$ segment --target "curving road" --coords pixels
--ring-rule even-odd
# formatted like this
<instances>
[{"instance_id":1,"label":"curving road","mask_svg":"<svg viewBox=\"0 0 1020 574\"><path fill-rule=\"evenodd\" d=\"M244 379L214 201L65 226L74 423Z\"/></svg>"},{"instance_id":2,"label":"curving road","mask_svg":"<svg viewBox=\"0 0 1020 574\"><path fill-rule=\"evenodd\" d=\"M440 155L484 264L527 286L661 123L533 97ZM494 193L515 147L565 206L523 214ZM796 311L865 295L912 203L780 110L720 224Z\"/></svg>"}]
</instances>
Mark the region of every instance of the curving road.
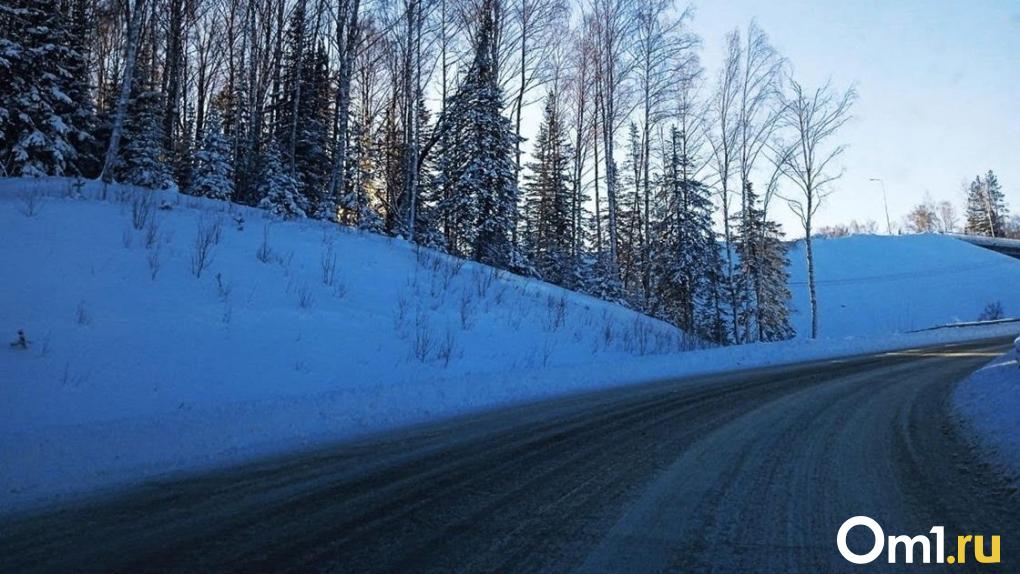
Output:
<instances>
[{"instance_id":1,"label":"curving road","mask_svg":"<svg viewBox=\"0 0 1020 574\"><path fill-rule=\"evenodd\" d=\"M1008 341L989 341L661 383L519 407L179 481L152 483L103 500L0 523L0 572L286 571L673 572L827 572L891 570L889 563L853 568L836 553L835 533L847 517L863 514L875 518L889 534L922 534L938 523L953 541L957 533L1002 535L1002 571L1020 571L1020 502L1008 485L972 453L949 418L947 401L955 383L1008 347ZM943 568L965 573L971 564Z\"/></svg>"}]
</instances>

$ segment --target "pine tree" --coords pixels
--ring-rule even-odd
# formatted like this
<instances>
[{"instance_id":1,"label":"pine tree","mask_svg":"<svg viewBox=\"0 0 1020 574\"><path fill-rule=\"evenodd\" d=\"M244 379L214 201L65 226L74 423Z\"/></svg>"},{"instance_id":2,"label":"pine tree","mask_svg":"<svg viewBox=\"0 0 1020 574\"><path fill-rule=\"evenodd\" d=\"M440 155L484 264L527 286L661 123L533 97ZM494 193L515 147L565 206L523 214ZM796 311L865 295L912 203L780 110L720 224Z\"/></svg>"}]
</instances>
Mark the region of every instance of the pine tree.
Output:
<instances>
[{"instance_id":1,"label":"pine tree","mask_svg":"<svg viewBox=\"0 0 1020 574\"><path fill-rule=\"evenodd\" d=\"M618 216L618 238L617 255L620 274L624 289L628 292L630 300L638 307L643 303L640 281L642 275L643 229L645 216L642 212L641 185L642 149L641 141L637 125L632 121L629 126L627 156L623 166L623 182L619 187Z\"/></svg>"},{"instance_id":2,"label":"pine tree","mask_svg":"<svg viewBox=\"0 0 1020 574\"><path fill-rule=\"evenodd\" d=\"M201 148L195 155L195 164L192 185L190 189L190 194L222 200L229 200L233 197L234 187L233 167L229 159L230 145L222 131L222 122L218 111L213 109L206 118Z\"/></svg>"},{"instance_id":3,"label":"pine tree","mask_svg":"<svg viewBox=\"0 0 1020 574\"><path fill-rule=\"evenodd\" d=\"M495 57L496 35L493 0L484 0L481 9L481 22L475 38L474 60L447 108L445 147L442 151L442 184L449 186L449 196L438 205L438 210L448 223L450 235L448 249L454 253L466 255L480 262L506 269L526 269L526 262L512 241L516 223L517 195L515 154L517 140L510 121L501 114L503 100Z\"/></svg>"},{"instance_id":4,"label":"pine tree","mask_svg":"<svg viewBox=\"0 0 1020 574\"><path fill-rule=\"evenodd\" d=\"M83 70L87 70L87 61L74 47L79 44L70 34L71 25L57 0L14 0L0 5L0 127L0 166L3 174L14 176L62 175L75 172L80 149L91 136L85 131L91 115L87 93L80 90Z\"/></svg>"},{"instance_id":5,"label":"pine tree","mask_svg":"<svg viewBox=\"0 0 1020 574\"><path fill-rule=\"evenodd\" d=\"M337 207L329 194L323 193L328 185L331 167L328 147L331 103L328 58L324 46L310 47L309 34L305 2L301 1L294 7L286 36L286 57L284 63L285 98L281 98L277 115L276 138L279 143L285 164L299 183L300 192L309 206L309 213L325 219L337 219ZM327 205L318 205L322 197L327 197Z\"/></svg>"},{"instance_id":6,"label":"pine tree","mask_svg":"<svg viewBox=\"0 0 1020 574\"><path fill-rule=\"evenodd\" d=\"M67 96L75 103L71 113L72 125L76 127L69 141L77 151L76 168L77 173L88 178L98 177L101 166L102 151L95 136L98 127L95 106L93 102L92 69L91 64L96 43L97 17L96 13L98 9L94 0L71 0L63 5L68 23L69 47L74 55L68 58L66 68L70 75L70 81L66 91Z\"/></svg>"},{"instance_id":7,"label":"pine tree","mask_svg":"<svg viewBox=\"0 0 1020 574\"><path fill-rule=\"evenodd\" d=\"M573 242L571 222L570 190L568 186L571 155L555 92L547 96L543 120L535 144L534 161L527 165L530 173L525 175L526 185L525 216L526 226L523 235L528 256L540 277L555 284L566 286L572 283L573 274L571 256Z\"/></svg>"},{"instance_id":8,"label":"pine tree","mask_svg":"<svg viewBox=\"0 0 1020 574\"><path fill-rule=\"evenodd\" d=\"M196 143L193 136L194 116L192 105L186 103L184 108L182 129L178 130L173 142L172 159L172 170L174 179L181 190L190 190L194 184L196 155ZM230 145L224 137L225 154L224 161L229 161L230 155ZM233 167L230 163L231 173ZM233 188L233 180L230 184Z\"/></svg>"},{"instance_id":9,"label":"pine tree","mask_svg":"<svg viewBox=\"0 0 1020 574\"><path fill-rule=\"evenodd\" d=\"M966 233L1001 238L1005 233L1005 225L1008 219L1008 211L1001 187L993 171L989 170L983 180L979 175L968 187L966 214Z\"/></svg>"},{"instance_id":10,"label":"pine tree","mask_svg":"<svg viewBox=\"0 0 1020 574\"><path fill-rule=\"evenodd\" d=\"M379 159L376 153L377 147L371 135L361 122L353 120L348 124L351 132L346 153L347 164L345 168L348 174L344 177L345 189L341 191L338 205L339 223L378 233L383 231L384 223L372 204L374 190L380 185L378 175Z\"/></svg>"},{"instance_id":11,"label":"pine tree","mask_svg":"<svg viewBox=\"0 0 1020 574\"><path fill-rule=\"evenodd\" d=\"M306 218L306 205L299 191L299 185L295 178L288 174L282 163L278 146L274 143L269 145L267 150L261 155L256 187L256 192L261 199L258 204L260 208L265 209L277 216L284 218Z\"/></svg>"},{"instance_id":12,"label":"pine tree","mask_svg":"<svg viewBox=\"0 0 1020 574\"><path fill-rule=\"evenodd\" d=\"M656 303L656 315L691 333L720 344L729 343L727 306L724 302L722 253L712 222L713 207L710 189L691 175L694 158L690 157L686 145L686 134L673 127L663 153L664 174L659 181L661 209L654 227L657 238L650 255L653 298Z\"/></svg>"},{"instance_id":13,"label":"pine tree","mask_svg":"<svg viewBox=\"0 0 1020 574\"><path fill-rule=\"evenodd\" d=\"M137 84L139 91L131 100L124 128L124 142L115 171L118 180L138 186L157 189L166 189L174 184L168 159L164 154L161 117L159 117L160 105L160 96L145 78L141 77Z\"/></svg>"},{"instance_id":14,"label":"pine tree","mask_svg":"<svg viewBox=\"0 0 1020 574\"><path fill-rule=\"evenodd\" d=\"M765 214L759 207L760 201L751 184L747 181L745 188L746 213L735 213L736 227L735 248L740 260L737 274L741 297L738 322L743 328L742 342L786 340L793 337L795 333L789 321L788 303L791 297L788 285L788 274L786 270L789 264L781 228L778 223L766 219Z\"/></svg>"}]
</instances>

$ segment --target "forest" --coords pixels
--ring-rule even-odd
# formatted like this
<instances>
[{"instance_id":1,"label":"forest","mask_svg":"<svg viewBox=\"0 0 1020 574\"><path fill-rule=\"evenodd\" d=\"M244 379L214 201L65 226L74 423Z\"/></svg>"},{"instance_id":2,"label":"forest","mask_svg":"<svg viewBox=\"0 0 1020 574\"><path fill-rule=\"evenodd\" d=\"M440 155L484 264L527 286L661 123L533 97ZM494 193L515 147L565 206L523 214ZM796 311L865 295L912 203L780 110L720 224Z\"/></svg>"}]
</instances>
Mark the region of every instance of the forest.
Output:
<instances>
[{"instance_id":1,"label":"forest","mask_svg":"<svg viewBox=\"0 0 1020 574\"><path fill-rule=\"evenodd\" d=\"M264 208L283 218L317 218L388 235L630 306L718 344L790 339L786 232L773 218L776 208L790 208L802 224L808 267L811 314L816 307L812 242L814 218L840 173L840 130L849 119L857 93L853 87L805 86L755 21L737 26L724 38L703 39L696 33L694 12L667 0L296 0L16 0L0 5L0 175L78 177L179 191ZM705 69L700 55L709 48L724 55L719 69Z\"/></svg>"}]
</instances>

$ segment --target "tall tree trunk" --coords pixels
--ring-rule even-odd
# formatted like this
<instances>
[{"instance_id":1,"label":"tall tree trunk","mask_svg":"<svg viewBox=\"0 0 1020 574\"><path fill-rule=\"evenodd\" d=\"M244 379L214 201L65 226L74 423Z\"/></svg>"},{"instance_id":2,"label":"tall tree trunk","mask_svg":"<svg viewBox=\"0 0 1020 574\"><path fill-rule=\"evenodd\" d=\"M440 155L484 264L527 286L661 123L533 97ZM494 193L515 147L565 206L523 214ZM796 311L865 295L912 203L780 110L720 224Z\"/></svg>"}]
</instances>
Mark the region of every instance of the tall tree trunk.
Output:
<instances>
[{"instance_id":1,"label":"tall tree trunk","mask_svg":"<svg viewBox=\"0 0 1020 574\"><path fill-rule=\"evenodd\" d=\"M302 84L303 84L305 31L302 29L297 32L297 38L295 42L295 51L294 64L295 68L292 88L291 123L289 130L288 152L290 173L295 175L296 169L296 147ZM307 0L301 0L300 8L304 13L304 17L301 21L301 26L306 26L307 13L305 9ZM249 88L254 92L254 84Z\"/></svg>"},{"instance_id":2,"label":"tall tree trunk","mask_svg":"<svg viewBox=\"0 0 1020 574\"><path fill-rule=\"evenodd\" d=\"M419 71L417 57L420 52L420 38L416 36L416 31L420 35L420 0L409 0L407 18L407 47L405 59L405 79L404 86L406 103L405 122L405 175L404 179L405 197L408 204L407 226L408 240L414 242L417 205L418 123L417 107L419 94L418 79Z\"/></svg>"},{"instance_id":3,"label":"tall tree trunk","mask_svg":"<svg viewBox=\"0 0 1020 574\"><path fill-rule=\"evenodd\" d=\"M349 15L345 13L337 24L338 45L343 47L344 53L341 55L336 103L336 147L332 169L331 180L325 204L331 204L345 190L346 166L349 135L348 130L352 70L360 35L359 16L360 0L350 0ZM329 214L330 219L335 218L336 214Z\"/></svg>"},{"instance_id":4,"label":"tall tree trunk","mask_svg":"<svg viewBox=\"0 0 1020 574\"><path fill-rule=\"evenodd\" d=\"M164 148L169 152L173 150L177 128L179 121L179 106L182 94L181 83L183 77L182 66L184 57L183 48L184 22L184 9L183 0L169 0L169 21L166 54L166 70L164 78L166 104L164 112L163 125Z\"/></svg>"},{"instance_id":5,"label":"tall tree trunk","mask_svg":"<svg viewBox=\"0 0 1020 574\"><path fill-rule=\"evenodd\" d=\"M135 0L133 8L129 18L128 35L125 51L124 71L122 75L121 87L117 103L115 115L111 130L110 140L100 177L104 181L112 181L112 169L116 162L126 114L133 83L139 37L144 8L144 0Z\"/></svg>"},{"instance_id":6,"label":"tall tree trunk","mask_svg":"<svg viewBox=\"0 0 1020 574\"><path fill-rule=\"evenodd\" d=\"M806 255L808 271L809 301L811 316L811 339L817 338L818 333L817 299L815 277L815 270L813 252L813 242L811 236L811 224L810 217L805 225L805 233Z\"/></svg>"}]
</instances>

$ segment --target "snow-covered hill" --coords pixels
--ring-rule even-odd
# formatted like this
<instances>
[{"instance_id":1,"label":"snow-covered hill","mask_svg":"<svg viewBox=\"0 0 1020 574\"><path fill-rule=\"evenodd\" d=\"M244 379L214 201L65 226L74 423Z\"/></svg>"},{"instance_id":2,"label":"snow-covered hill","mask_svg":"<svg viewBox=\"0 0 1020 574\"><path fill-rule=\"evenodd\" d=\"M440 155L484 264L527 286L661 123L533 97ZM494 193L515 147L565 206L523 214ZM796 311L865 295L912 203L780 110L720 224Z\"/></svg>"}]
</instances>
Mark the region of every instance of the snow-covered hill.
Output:
<instances>
[{"instance_id":1,"label":"snow-covered hill","mask_svg":"<svg viewBox=\"0 0 1020 574\"><path fill-rule=\"evenodd\" d=\"M874 335L917 330L950 323L975 321L989 302L1002 302L1006 317L1020 317L1020 260L1015 259L950 237L935 235L912 235L908 236L856 236L834 239L816 239L815 244L820 336L829 338ZM810 334L808 294L803 242L797 242L789 253L794 312L793 323L800 337Z\"/></svg>"},{"instance_id":2,"label":"snow-covered hill","mask_svg":"<svg viewBox=\"0 0 1020 574\"><path fill-rule=\"evenodd\" d=\"M168 472L221 465L501 405L626 384L1014 332L1012 325L972 330L694 350L699 345L673 327L609 303L414 247L405 242L311 221L275 221L262 211L183 196L113 186L106 191L91 181L78 190L71 180L0 180L0 506L0 513L65 494L78 494ZM839 332L830 283L823 286L823 333L872 332L902 328L883 321L881 297L904 297L919 288L900 279L891 290L875 289L853 299L869 307ZM931 319L971 318L991 294L1006 300L1012 267L997 264L980 268L994 291L960 301L961 293L940 287L951 313ZM856 239L819 244L819 266L823 281L852 274L828 275L835 247L859 245ZM10 345L24 329L28 349ZM873 288L870 281L850 281L862 291ZM961 242L964 252L985 255Z\"/></svg>"},{"instance_id":3,"label":"snow-covered hill","mask_svg":"<svg viewBox=\"0 0 1020 574\"><path fill-rule=\"evenodd\" d=\"M91 182L78 191L69 180L0 180L0 264L4 278L0 293L0 336L12 342L21 328L30 342L28 350L2 349L3 396L0 486L7 489L29 488L10 474L61 480L62 469L94 467L96 473L114 473L107 451L132 452L132 467L162 469L231 451L256 451L416 422L441 414L562 392L573 384L570 368L610 370L624 358L686 350L695 344L675 327L608 303L387 238L313 221L277 221L263 211L163 192L111 186L101 202L102 186ZM530 381L534 372L558 368L567 372L556 386ZM88 199L67 197L81 191Z\"/></svg>"}]
</instances>

